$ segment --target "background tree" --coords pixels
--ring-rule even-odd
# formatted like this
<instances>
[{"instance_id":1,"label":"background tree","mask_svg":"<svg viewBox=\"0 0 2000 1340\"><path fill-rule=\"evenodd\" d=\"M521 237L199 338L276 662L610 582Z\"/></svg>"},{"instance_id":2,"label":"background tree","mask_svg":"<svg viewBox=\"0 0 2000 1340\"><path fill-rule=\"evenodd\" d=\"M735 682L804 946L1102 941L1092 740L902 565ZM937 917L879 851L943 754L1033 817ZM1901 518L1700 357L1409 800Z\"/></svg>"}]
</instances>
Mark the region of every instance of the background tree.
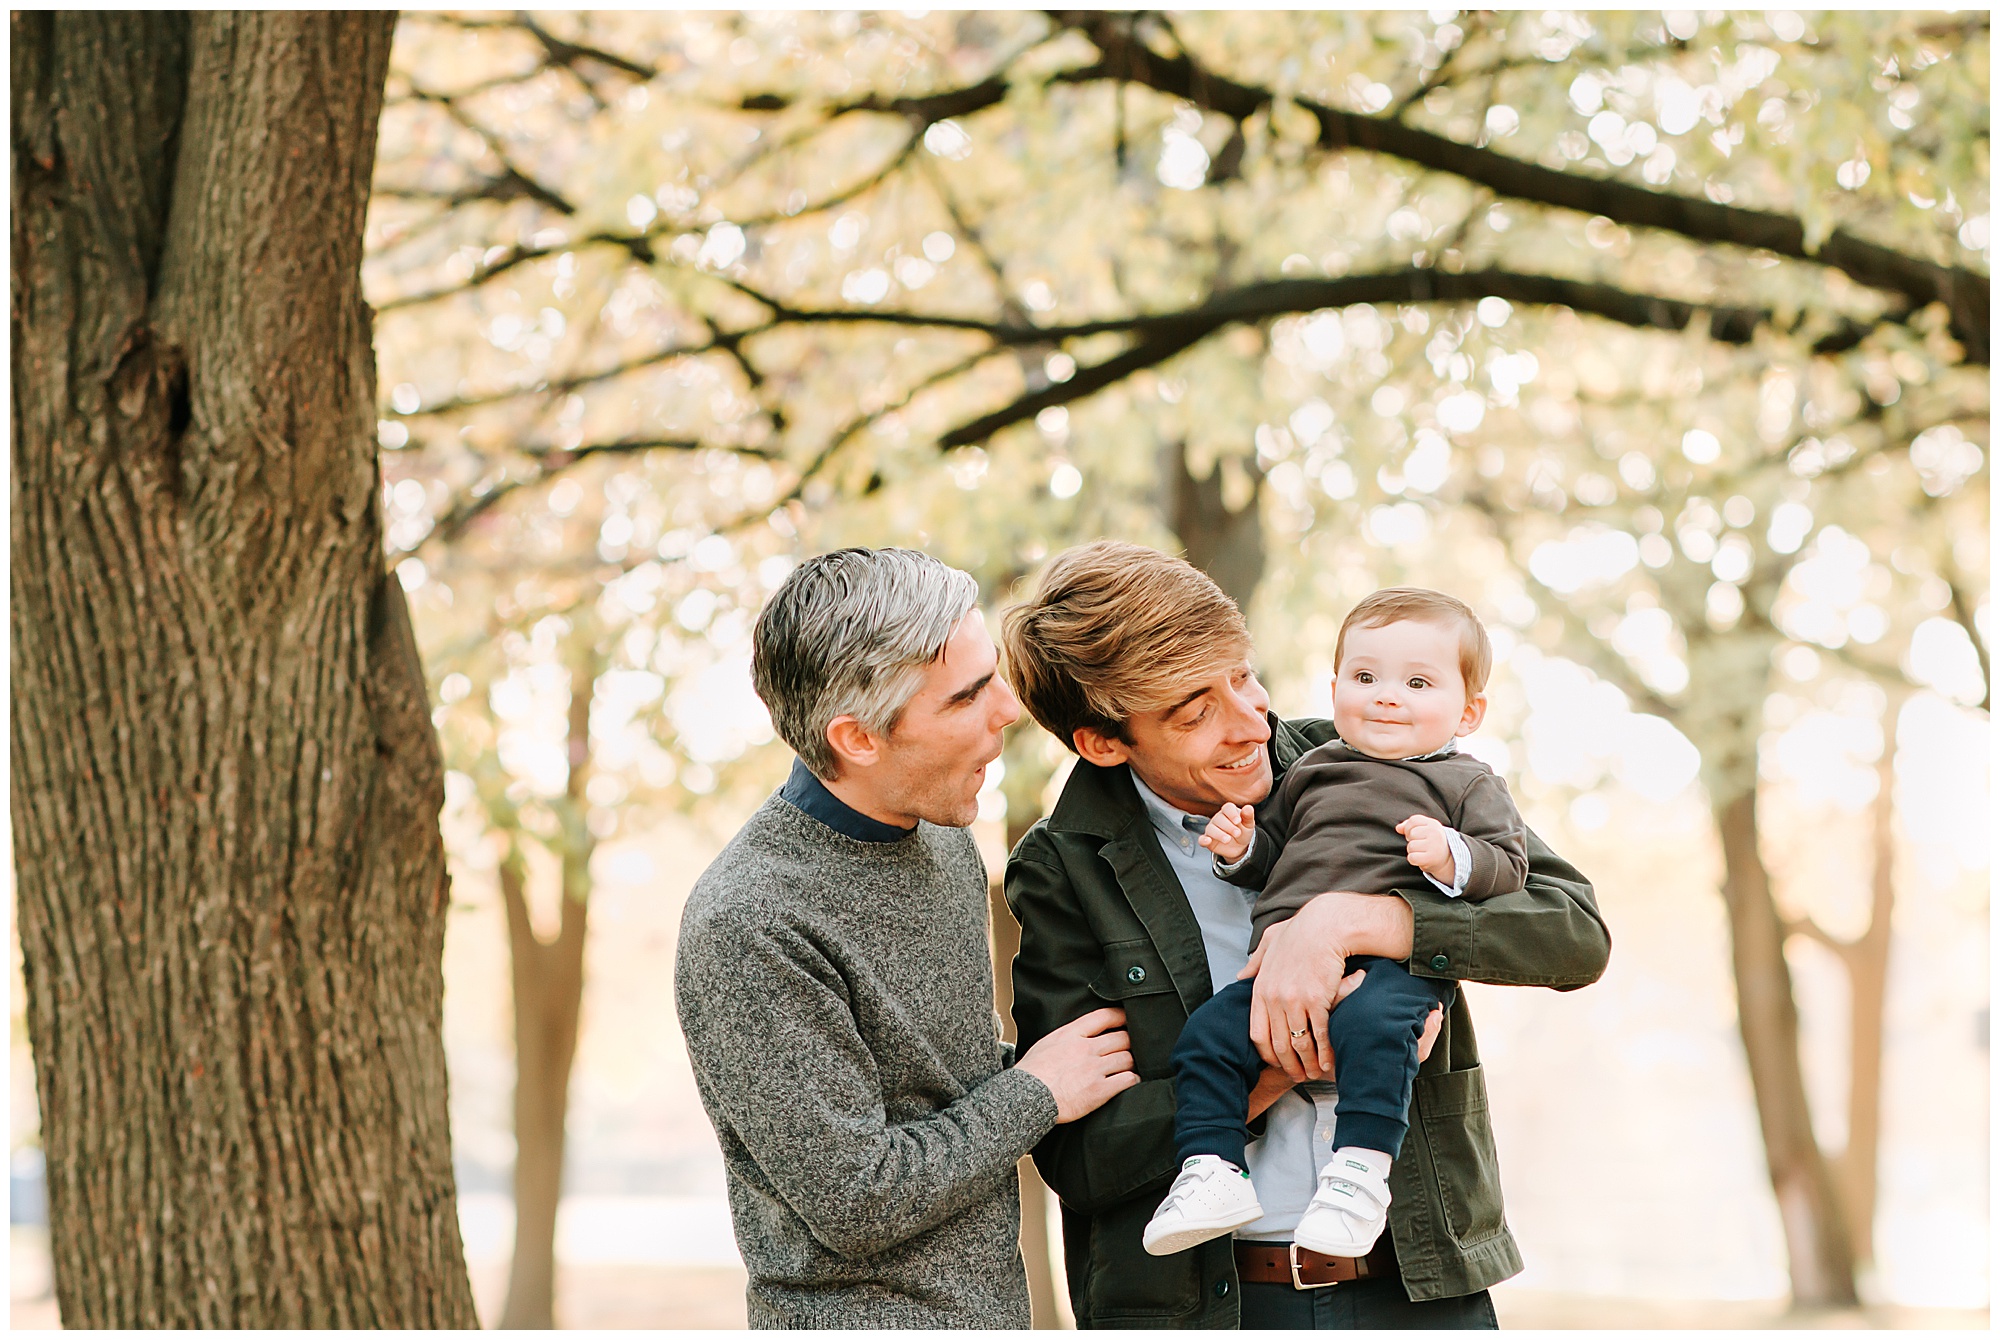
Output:
<instances>
[{"instance_id":1,"label":"background tree","mask_svg":"<svg viewBox=\"0 0 2000 1340\"><path fill-rule=\"evenodd\" d=\"M1654 599L1702 685L1675 719L1700 746L1717 815L1752 798L1764 686L1800 643L1758 623L1779 618L1779 589L1727 576L1747 545L1714 482L1674 474L1685 467L1747 468L1784 399L1788 453L1747 498L1756 524L1848 474L1841 454L1950 458L1962 484L1983 469L1987 226L1985 16L1584 14L1039 14L446 17L407 20L393 76L367 274L383 316L390 470L439 482L391 540L426 563L562 477L640 455L672 524L606 526L598 561L663 590L709 589L710 561L896 535L980 573L993 597L1065 538L1111 533L1185 547L1248 606L1272 667L1311 666L1331 640L1325 612L1400 572L1462 583L1514 637L1574 654L1617 631L1592 592L1542 590L1533 560L1594 507L1631 524L1634 551L1705 532L1715 552L1622 571L1629 587L1684 582ZM1781 951L1756 880L1756 843L1735 842L1732 887L1760 944L1738 946L1746 1032L1751 1058L1800 1302L1851 1299L1845 1223L1801 1123ZM1978 561L1959 555L1936 574L1980 657ZM687 611L715 647L704 617L730 601L717 590Z\"/></svg>"},{"instance_id":2,"label":"background tree","mask_svg":"<svg viewBox=\"0 0 2000 1340\"><path fill-rule=\"evenodd\" d=\"M55 1290L65 1325L81 1327L464 1326L475 1321L460 1246L446 1117L440 961L447 886L438 820L441 776L407 610L383 566L369 313L360 291L361 242L392 23L390 15L17 13L12 18L12 810L20 932L46 1164Z\"/></svg>"},{"instance_id":3,"label":"background tree","mask_svg":"<svg viewBox=\"0 0 2000 1340\"><path fill-rule=\"evenodd\" d=\"M1759 818L1759 766L1771 699L1788 655L1907 641L1923 613L1928 564L1895 574L1865 610L1841 611L1811 598L1813 568L1876 566L1861 532L1910 558L1933 503L1956 495L1981 474L1983 456L1949 421L1964 408L1949 391L1880 407L1846 385L1833 367L1790 368L1763 358L1761 375L1722 379L1717 390L1660 405L1638 396L1588 413L1573 453L1509 451L1510 467L1464 485L1466 497L1510 552L1536 608L1553 616L1554 644L1619 687L1638 709L1668 721L1697 748L1724 869L1722 893L1730 916L1740 1026L1799 1296L1829 1302L1852 1302L1856 1246L1865 1257L1872 1200L1849 1172L1847 1196L1814 1136L1799 1053L1799 1029L1785 940L1812 927L1808 900L1773 876ZM1855 1018L1854 1105L1858 1113L1873 1110L1879 1065L1881 982L1866 934L1846 958L1853 967ZM1941 470L1911 468L1912 439L1930 445L1953 443ZM1869 1123L1850 1127L1849 1166L1874 1163ZM1976 489L1956 511L1973 535L1984 527ZM1670 453L1631 452L1631 443L1674 441L1681 447ZM1894 755L1892 720L1882 742L1885 759ZM1795 414L1827 436L1806 436ZM1984 388L1960 387L1980 403Z\"/></svg>"},{"instance_id":4,"label":"background tree","mask_svg":"<svg viewBox=\"0 0 2000 1340\"><path fill-rule=\"evenodd\" d=\"M620 571L626 538L643 534L648 553L671 523L670 494L654 486L645 455L587 463L544 494L537 508L510 508L434 555L436 568L408 559L398 571L421 611L447 772L448 814L458 851L479 878L492 877L505 921L513 997L516 1074L513 1099L515 1238L508 1288L499 1319L503 1328L549 1328L557 1322L556 1219L562 1193L570 1082L583 1015L593 862L601 842L648 828L666 813L740 800L777 780L753 763L722 779L702 759L736 756L749 741L710 738L679 727L713 715L700 690L709 646L694 635L714 621L740 623L789 567L783 559L754 573L704 548L698 574L679 564L668 581L657 563ZM406 477L388 490L391 529L422 523L424 484ZM715 590L725 580L742 584L722 611ZM683 691L664 702L670 677Z\"/></svg>"}]
</instances>

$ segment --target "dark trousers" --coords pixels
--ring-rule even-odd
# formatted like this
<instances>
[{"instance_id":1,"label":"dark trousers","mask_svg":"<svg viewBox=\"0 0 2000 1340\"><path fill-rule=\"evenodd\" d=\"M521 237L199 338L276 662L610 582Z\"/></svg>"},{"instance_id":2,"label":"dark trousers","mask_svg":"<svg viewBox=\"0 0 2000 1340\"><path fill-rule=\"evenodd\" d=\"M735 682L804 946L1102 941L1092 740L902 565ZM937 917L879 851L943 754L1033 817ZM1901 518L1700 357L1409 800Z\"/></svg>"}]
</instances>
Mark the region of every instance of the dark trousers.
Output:
<instances>
[{"instance_id":1,"label":"dark trousers","mask_svg":"<svg viewBox=\"0 0 2000 1340\"><path fill-rule=\"evenodd\" d=\"M1240 1285L1240 1329L1500 1329L1488 1290L1461 1297L1411 1302L1400 1279L1394 1276L1333 1285L1326 1288L1300 1291L1285 1283L1247 1283Z\"/></svg>"},{"instance_id":2,"label":"dark trousers","mask_svg":"<svg viewBox=\"0 0 2000 1340\"><path fill-rule=\"evenodd\" d=\"M1378 1150L1395 1158L1407 1131L1410 1094L1418 1066L1417 1044L1431 1009L1451 1005L1456 984L1447 979L1417 978L1391 959L1356 956L1347 966L1366 970L1365 982L1328 1015L1328 1038L1334 1053L1337 1090L1335 1146ZM1195 1011L1184 1026L1171 1057L1176 1089L1175 1135L1179 1158L1211 1153L1245 1167L1248 1096L1264 1066L1248 1034L1254 980L1232 982Z\"/></svg>"}]
</instances>

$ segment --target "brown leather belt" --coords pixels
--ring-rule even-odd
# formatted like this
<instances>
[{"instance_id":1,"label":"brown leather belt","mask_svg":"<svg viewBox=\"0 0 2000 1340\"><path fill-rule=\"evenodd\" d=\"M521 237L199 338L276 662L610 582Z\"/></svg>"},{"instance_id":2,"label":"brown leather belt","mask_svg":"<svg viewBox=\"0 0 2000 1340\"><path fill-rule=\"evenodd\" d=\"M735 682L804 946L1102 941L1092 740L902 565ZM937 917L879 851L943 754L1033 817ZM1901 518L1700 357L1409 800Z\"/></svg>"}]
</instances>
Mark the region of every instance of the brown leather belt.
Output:
<instances>
[{"instance_id":1,"label":"brown leather belt","mask_svg":"<svg viewBox=\"0 0 2000 1340\"><path fill-rule=\"evenodd\" d=\"M1239 1279L1246 1283L1282 1283L1300 1290L1396 1274L1394 1249L1386 1232L1366 1257L1356 1258L1330 1256L1289 1243L1270 1243L1236 1240L1233 1245Z\"/></svg>"}]
</instances>

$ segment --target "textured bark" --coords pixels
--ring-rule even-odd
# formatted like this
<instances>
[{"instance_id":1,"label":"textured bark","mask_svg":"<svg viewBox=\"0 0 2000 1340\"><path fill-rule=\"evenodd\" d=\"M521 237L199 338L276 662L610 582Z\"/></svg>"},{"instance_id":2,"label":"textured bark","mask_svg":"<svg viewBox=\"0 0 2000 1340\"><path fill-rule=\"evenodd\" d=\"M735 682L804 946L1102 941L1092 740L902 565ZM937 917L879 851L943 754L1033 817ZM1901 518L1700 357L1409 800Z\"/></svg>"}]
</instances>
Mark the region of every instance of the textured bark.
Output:
<instances>
[{"instance_id":1,"label":"textured bark","mask_svg":"<svg viewBox=\"0 0 2000 1340\"><path fill-rule=\"evenodd\" d=\"M1740 1031L1745 1047L1769 1170L1784 1230L1795 1307L1853 1306L1857 1301L1851 1240L1830 1168L1813 1134L1798 1047L1798 1018L1789 967L1783 953L1786 929L1773 898L1769 875L1760 853L1755 786L1750 783L1717 807L1715 817L1724 859L1724 895L1729 917Z\"/></svg>"},{"instance_id":2,"label":"textured bark","mask_svg":"<svg viewBox=\"0 0 2000 1340\"><path fill-rule=\"evenodd\" d=\"M579 1034L593 841L581 821L589 751L589 721L596 666L575 674L569 713L568 822L560 852L561 874L559 932L551 942L537 937L529 916L518 835L512 839L517 854L502 864L500 873L511 955L517 1061L514 1116L517 1153L514 1173L515 1239L509 1286L499 1325L503 1329L552 1329L554 1325L554 1239L565 1151L568 1088Z\"/></svg>"},{"instance_id":3,"label":"textured bark","mask_svg":"<svg viewBox=\"0 0 2000 1340\"><path fill-rule=\"evenodd\" d=\"M1265 569L1266 555L1261 522L1261 487L1263 472L1252 457L1243 461L1252 485L1251 497L1240 509L1229 509L1224 498L1224 476L1221 462L1215 462L1206 478L1195 479L1188 464L1184 441L1166 445L1164 452L1170 504L1170 523L1190 563L1208 575L1245 613Z\"/></svg>"},{"instance_id":4,"label":"textured bark","mask_svg":"<svg viewBox=\"0 0 2000 1340\"><path fill-rule=\"evenodd\" d=\"M456 1327L475 1323L458 1232L441 1034L441 956L447 886L439 822L442 773L407 609L382 560L369 314L359 291L361 240L393 15L16 13L12 17L12 800L19 924L47 1170L55 1292L67 1327Z\"/></svg>"}]
</instances>

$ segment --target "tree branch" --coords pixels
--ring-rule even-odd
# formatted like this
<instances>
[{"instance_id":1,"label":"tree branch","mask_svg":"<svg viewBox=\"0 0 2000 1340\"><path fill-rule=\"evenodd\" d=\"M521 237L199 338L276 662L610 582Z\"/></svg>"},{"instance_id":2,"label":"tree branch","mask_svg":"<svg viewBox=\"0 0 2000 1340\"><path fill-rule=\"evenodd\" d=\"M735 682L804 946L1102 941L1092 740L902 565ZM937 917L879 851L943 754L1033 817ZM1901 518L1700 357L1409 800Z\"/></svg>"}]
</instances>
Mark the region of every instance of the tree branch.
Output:
<instances>
[{"instance_id":1,"label":"tree branch","mask_svg":"<svg viewBox=\"0 0 2000 1340\"><path fill-rule=\"evenodd\" d=\"M657 72L654 68L595 46L568 41L548 32L525 10L516 16L515 24L542 45L551 63L565 67L582 82L587 82L575 68L579 62L588 61L625 74L643 82L656 77Z\"/></svg>"},{"instance_id":2,"label":"tree branch","mask_svg":"<svg viewBox=\"0 0 2000 1340\"><path fill-rule=\"evenodd\" d=\"M597 232L549 246L515 245L491 262L477 267L471 277L464 282L384 300L373 305L377 314L446 299L478 288L519 265L586 246L603 245L623 248L642 264L651 264L656 258L651 245L660 233L621 233Z\"/></svg>"},{"instance_id":3,"label":"tree branch","mask_svg":"<svg viewBox=\"0 0 2000 1340\"><path fill-rule=\"evenodd\" d=\"M909 162L921 141L920 134L913 133L905 141L901 148L878 169L831 195L805 205L794 211L783 211L731 221L746 230L794 220L839 207L878 187L894 173Z\"/></svg>"},{"instance_id":4,"label":"tree branch","mask_svg":"<svg viewBox=\"0 0 2000 1340\"><path fill-rule=\"evenodd\" d=\"M1962 267L1945 267L1836 230L1813 251L1806 247L1804 222L1793 216L1726 205L1647 189L1614 179L1588 177L1531 163L1394 121L1341 110L1306 99L1294 100L1319 122L1319 147L1333 152L1358 148L1478 182L1510 198L1607 217L1616 223L1673 232L1694 241L1764 249L1788 258L1831 266L1866 285L1902 295L1914 308L1943 301L1951 315L1951 332L1974 364L1988 361L1990 277ZM1122 15L1082 11L1057 13L1057 21L1086 34L1125 77L1241 121L1273 101L1272 91L1231 81L1202 68L1186 55L1164 57L1136 38Z\"/></svg>"},{"instance_id":5,"label":"tree branch","mask_svg":"<svg viewBox=\"0 0 2000 1340\"><path fill-rule=\"evenodd\" d=\"M1833 952L1845 962L1850 962L1858 947L1856 943L1838 938L1822 926L1810 914L1784 921L1783 928L1787 937L1796 936L1818 942Z\"/></svg>"},{"instance_id":6,"label":"tree branch","mask_svg":"<svg viewBox=\"0 0 2000 1340\"><path fill-rule=\"evenodd\" d=\"M1944 560L1940 565L1940 576L1945 582L1949 593L1951 615L1966 634L1976 654L1984 689L1978 708L1991 714L1991 683L1990 652L1976 620L1976 611L1947 549Z\"/></svg>"},{"instance_id":7,"label":"tree branch","mask_svg":"<svg viewBox=\"0 0 2000 1340\"><path fill-rule=\"evenodd\" d=\"M631 234L597 232L553 246L515 246L463 282L390 299L375 306L377 313L438 301L476 289L521 264L588 245L614 245L627 251L638 264L653 264L657 259L653 243L676 233L690 231L701 226L690 220L676 220ZM920 139L914 134L881 168L834 194L790 212L731 221L746 229L789 221L834 208L873 190L910 159ZM501 188L494 190L467 189L446 201L452 206L476 199L513 199ZM444 198L411 191L390 189L378 193L414 198ZM526 178L519 178L527 189L517 193L531 195L540 188Z\"/></svg>"},{"instance_id":8,"label":"tree branch","mask_svg":"<svg viewBox=\"0 0 2000 1340\"><path fill-rule=\"evenodd\" d=\"M589 457L611 454L640 454L664 450L687 453L706 450L719 450L767 461L774 460L773 453L761 448L682 438L630 438L569 448L550 448L525 452L540 465L533 475L515 479L503 479L449 507L418 543L396 552L392 558L414 552L434 539L448 544L460 537L473 522L511 494L541 485Z\"/></svg>"},{"instance_id":9,"label":"tree branch","mask_svg":"<svg viewBox=\"0 0 2000 1340\"><path fill-rule=\"evenodd\" d=\"M1451 273L1425 269L1407 269L1375 274L1275 280L1227 291L1201 306L1181 312L1057 326L1024 327L955 319L956 328L981 331L1002 344L1049 342L1113 332L1133 334L1140 343L1105 362L1078 371L1069 381L1031 392L1005 408L961 426L939 439L942 448L968 445L1052 406L1075 401L1140 369L1155 366L1229 324L1257 321L1279 315L1366 303L1464 302L1495 295L1525 305L1558 305L1639 328L1681 331L1705 310L1711 339L1733 344L1750 344L1759 325L1776 323L1771 311L1751 308L1713 308L1584 281L1498 270ZM1835 353L1858 344L1869 328L1847 322L1812 345L1813 353ZM778 310L778 319L833 319L833 313L807 314ZM925 324L908 314L880 313L877 318Z\"/></svg>"},{"instance_id":10,"label":"tree branch","mask_svg":"<svg viewBox=\"0 0 2000 1340\"><path fill-rule=\"evenodd\" d=\"M593 62L643 81L656 77L657 70L631 59L587 44L571 42L549 33L525 10L508 19L480 19L448 14L417 14L413 17L470 31L514 30L526 34L541 46L546 56L546 64L563 66L582 82L588 83L575 68L580 61Z\"/></svg>"},{"instance_id":11,"label":"tree branch","mask_svg":"<svg viewBox=\"0 0 2000 1340\"><path fill-rule=\"evenodd\" d=\"M1201 340L1216 327L1201 328L1192 326L1182 331L1141 340L1136 346L1103 362L1077 370L1070 379L1021 396L1007 406L948 431L939 438L938 445L942 451L982 442L999 430L1037 415L1044 409L1081 399L1142 369L1158 365Z\"/></svg>"},{"instance_id":12,"label":"tree branch","mask_svg":"<svg viewBox=\"0 0 2000 1340\"><path fill-rule=\"evenodd\" d=\"M501 144L496 134L475 119L460 106L455 96L436 93L419 87L411 82L409 96L413 101L428 102L441 107L451 119L480 138L501 166L501 172L495 181L509 183L516 197L531 198L565 216L573 216L577 211L575 206L551 188L535 180L515 165Z\"/></svg>"},{"instance_id":13,"label":"tree branch","mask_svg":"<svg viewBox=\"0 0 2000 1340\"><path fill-rule=\"evenodd\" d=\"M641 355L609 367L589 372L579 373L510 390L475 396L459 397L430 404L406 413L392 409L389 414L403 420L441 416L503 403L538 394L560 395L677 359L714 351L718 347L712 342L698 344L675 346Z\"/></svg>"},{"instance_id":14,"label":"tree branch","mask_svg":"<svg viewBox=\"0 0 2000 1340\"><path fill-rule=\"evenodd\" d=\"M901 410L924 391L971 370L1000 351L989 348L935 371L908 388L891 401L851 419L836 432L804 468L790 489L772 505L758 508L754 513L747 513L719 530L733 530L803 497L806 487L846 443L888 414Z\"/></svg>"},{"instance_id":15,"label":"tree branch","mask_svg":"<svg viewBox=\"0 0 2000 1340\"><path fill-rule=\"evenodd\" d=\"M497 175L483 178L453 191L439 191L393 184L377 184L371 193L376 197L437 202L450 209L478 201L504 203L518 199L531 199L564 213L574 213L573 206L503 161L503 171Z\"/></svg>"}]
</instances>

